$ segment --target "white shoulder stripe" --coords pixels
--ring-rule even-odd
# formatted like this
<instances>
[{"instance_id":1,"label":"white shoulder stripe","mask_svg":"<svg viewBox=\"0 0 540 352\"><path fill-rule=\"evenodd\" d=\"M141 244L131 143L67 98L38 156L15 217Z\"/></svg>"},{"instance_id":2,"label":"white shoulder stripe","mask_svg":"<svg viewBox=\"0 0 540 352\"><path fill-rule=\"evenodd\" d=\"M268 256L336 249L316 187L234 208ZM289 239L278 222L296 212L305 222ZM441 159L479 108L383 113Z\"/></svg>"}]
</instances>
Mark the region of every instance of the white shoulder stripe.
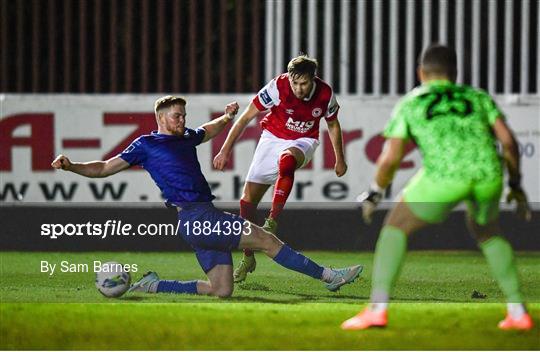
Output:
<instances>
[{"instance_id":1,"label":"white shoulder stripe","mask_svg":"<svg viewBox=\"0 0 540 352\"><path fill-rule=\"evenodd\" d=\"M260 102L264 107L268 109L272 107L280 104L279 93L277 86L277 79L275 78L272 80L258 92L258 97Z\"/></svg>"},{"instance_id":2,"label":"white shoulder stripe","mask_svg":"<svg viewBox=\"0 0 540 352\"><path fill-rule=\"evenodd\" d=\"M327 118L332 116L338 111L339 107L339 105L335 96L333 92L332 91L332 95L328 105L327 110L325 117Z\"/></svg>"}]
</instances>

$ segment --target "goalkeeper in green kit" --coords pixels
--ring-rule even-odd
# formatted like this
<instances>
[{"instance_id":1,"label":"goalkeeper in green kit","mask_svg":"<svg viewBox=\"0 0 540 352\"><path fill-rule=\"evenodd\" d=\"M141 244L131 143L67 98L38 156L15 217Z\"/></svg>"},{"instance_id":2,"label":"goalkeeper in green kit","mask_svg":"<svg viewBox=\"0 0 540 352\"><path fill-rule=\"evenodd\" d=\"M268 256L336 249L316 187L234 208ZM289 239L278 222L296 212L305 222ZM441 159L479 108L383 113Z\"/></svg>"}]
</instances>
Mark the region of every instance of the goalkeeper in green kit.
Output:
<instances>
[{"instance_id":1,"label":"goalkeeper in green kit","mask_svg":"<svg viewBox=\"0 0 540 352\"><path fill-rule=\"evenodd\" d=\"M386 326L388 302L406 252L407 237L424 226L441 222L458 203L465 201L468 207L468 226L476 238L492 272L508 302L506 318L499 323L498 327L504 330L514 329L527 330L533 328L533 322L525 307L520 289L511 246L503 237L498 221L499 203L503 187L503 164L496 148L497 139L502 147L502 154L509 176L509 186L508 201L516 201L518 214L528 221L532 215L524 192L521 187L518 146L513 134L507 125L503 114L485 91L454 83L457 75L456 55L453 49L439 45L432 45L422 54L417 72L422 85L414 89L398 103L384 132L387 141L383 152L378 160L375 179L369 191L363 194L362 208L364 220L369 223L373 212L385 189L391 182L403 158L406 143L411 140L417 144L423 159L423 167L410 181L405 188L402 196L385 220L375 250L371 297L371 304L362 312L344 322L341 327L347 331Z\"/></svg>"}]
</instances>

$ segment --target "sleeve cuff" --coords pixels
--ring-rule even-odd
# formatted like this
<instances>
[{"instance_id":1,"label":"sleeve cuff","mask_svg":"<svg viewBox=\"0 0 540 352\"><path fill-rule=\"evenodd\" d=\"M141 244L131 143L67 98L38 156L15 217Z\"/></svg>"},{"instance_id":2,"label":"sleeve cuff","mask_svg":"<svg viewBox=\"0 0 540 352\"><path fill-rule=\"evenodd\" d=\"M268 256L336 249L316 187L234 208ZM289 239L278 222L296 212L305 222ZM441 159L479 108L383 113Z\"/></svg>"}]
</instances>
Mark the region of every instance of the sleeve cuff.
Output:
<instances>
[{"instance_id":1,"label":"sleeve cuff","mask_svg":"<svg viewBox=\"0 0 540 352\"><path fill-rule=\"evenodd\" d=\"M330 116L326 116L325 119L327 121L332 121L337 120L338 116L337 110L336 112L335 112L331 115Z\"/></svg>"},{"instance_id":2,"label":"sleeve cuff","mask_svg":"<svg viewBox=\"0 0 540 352\"><path fill-rule=\"evenodd\" d=\"M259 100L258 96L255 96L252 101L252 102L259 111L264 111L268 109L262 105Z\"/></svg>"},{"instance_id":3,"label":"sleeve cuff","mask_svg":"<svg viewBox=\"0 0 540 352\"><path fill-rule=\"evenodd\" d=\"M333 113L328 116L325 116L325 120L328 121L332 121L337 119L339 110L340 110L340 106L338 105L335 111L333 111Z\"/></svg>"},{"instance_id":4,"label":"sleeve cuff","mask_svg":"<svg viewBox=\"0 0 540 352\"><path fill-rule=\"evenodd\" d=\"M131 166L133 166L134 165L133 160L128 160L128 158L125 158L127 157L121 154L118 154L118 155L121 159L125 161Z\"/></svg>"}]
</instances>

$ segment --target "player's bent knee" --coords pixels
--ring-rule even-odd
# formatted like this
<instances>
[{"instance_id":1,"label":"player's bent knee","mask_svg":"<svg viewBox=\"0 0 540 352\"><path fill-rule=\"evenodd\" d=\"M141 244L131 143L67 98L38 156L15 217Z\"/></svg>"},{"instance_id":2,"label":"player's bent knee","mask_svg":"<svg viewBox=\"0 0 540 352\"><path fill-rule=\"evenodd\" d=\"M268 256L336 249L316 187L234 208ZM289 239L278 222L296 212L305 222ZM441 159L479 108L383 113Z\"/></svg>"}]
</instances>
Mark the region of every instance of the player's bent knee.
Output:
<instances>
[{"instance_id":1,"label":"player's bent knee","mask_svg":"<svg viewBox=\"0 0 540 352\"><path fill-rule=\"evenodd\" d=\"M250 203L256 206L260 202L270 185L262 184L257 184L249 182L246 182L243 191L242 195L241 200L245 202Z\"/></svg>"},{"instance_id":2,"label":"player's bent knee","mask_svg":"<svg viewBox=\"0 0 540 352\"><path fill-rule=\"evenodd\" d=\"M292 153L288 152L283 152L280 156L278 164L279 168L279 174L282 175L289 175L294 174L297 165L297 161L295 157Z\"/></svg>"},{"instance_id":3,"label":"player's bent knee","mask_svg":"<svg viewBox=\"0 0 540 352\"><path fill-rule=\"evenodd\" d=\"M478 242L482 243L488 240L495 235L502 233L502 231L498 223L497 219L488 222L483 224L479 224L476 220L469 216L467 218L467 224L470 232Z\"/></svg>"},{"instance_id":4,"label":"player's bent knee","mask_svg":"<svg viewBox=\"0 0 540 352\"><path fill-rule=\"evenodd\" d=\"M416 216L402 198L390 212L385 219L385 225L393 226L403 231L407 236L428 225L428 223L422 220Z\"/></svg>"},{"instance_id":5,"label":"player's bent knee","mask_svg":"<svg viewBox=\"0 0 540 352\"><path fill-rule=\"evenodd\" d=\"M244 191L243 195L242 193L241 201L251 204L257 204L255 197L252 197L251 194L250 194L245 191Z\"/></svg>"},{"instance_id":6,"label":"player's bent knee","mask_svg":"<svg viewBox=\"0 0 540 352\"><path fill-rule=\"evenodd\" d=\"M216 285L212 286L211 290L209 293L210 295L215 296L221 298L226 298L231 296L234 290L234 288L232 284L228 285L229 284L218 284L220 285Z\"/></svg>"},{"instance_id":7,"label":"player's bent knee","mask_svg":"<svg viewBox=\"0 0 540 352\"><path fill-rule=\"evenodd\" d=\"M231 287L229 288L221 288L213 292L213 295L220 298L226 298L231 297L233 292L233 288Z\"/></svg>"}]
</instances>

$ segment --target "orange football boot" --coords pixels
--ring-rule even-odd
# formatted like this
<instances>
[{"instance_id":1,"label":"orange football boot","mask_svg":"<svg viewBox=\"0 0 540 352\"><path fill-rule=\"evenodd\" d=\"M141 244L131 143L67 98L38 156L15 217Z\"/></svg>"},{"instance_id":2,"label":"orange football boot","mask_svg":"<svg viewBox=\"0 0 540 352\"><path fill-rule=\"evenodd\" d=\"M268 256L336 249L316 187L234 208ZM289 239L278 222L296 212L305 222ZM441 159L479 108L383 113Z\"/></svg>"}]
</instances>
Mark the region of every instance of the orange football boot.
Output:
<instances>
[{"instance_id":1,"label":"orange football boot","mask_svg":"<svg viewBox=\"0 0 540 352\"><path fill-rule=\"evenodd\" d=\"M533 321L529 314L525 312L520 319L515 319L509 314L507 314L506 318L500 322L499 321L498 327L503 330L529 330L533 328Z\"/></svg>"},{"instance_id":2,"label":"orange football boot","mask_svg":"<svg viewBox=\"0 0 540 352\"><path fill-rule=\"evenodd\" d=\"M341 329L346 330L361 330L366 329L372 327L385 327L387 324L387 311L385 310L379 312L375 312L369 309L370 308L365 308L362 312L351 318L347 320L341 324Z\"/></svg>"}]
</instances>

